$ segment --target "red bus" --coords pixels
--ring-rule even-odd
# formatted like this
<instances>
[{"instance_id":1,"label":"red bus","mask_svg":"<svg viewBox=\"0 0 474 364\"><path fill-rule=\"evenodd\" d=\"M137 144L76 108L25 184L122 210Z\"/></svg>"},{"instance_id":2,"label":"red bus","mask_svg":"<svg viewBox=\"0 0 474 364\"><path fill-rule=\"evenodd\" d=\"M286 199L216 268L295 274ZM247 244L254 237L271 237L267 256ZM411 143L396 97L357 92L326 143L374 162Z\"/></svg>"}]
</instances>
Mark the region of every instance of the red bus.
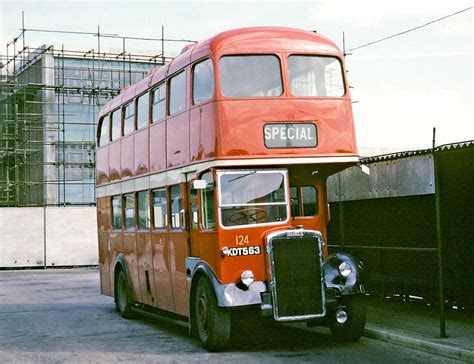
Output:
<instances>
[{"instance_id":1,"label":"red bus","mask_svg":"<svg viewBox=\"0 0 474 364\"><path fill-rule=\"evenodd\" d=\"M184 320L206 349L221 350L228 346L232 315L245 315L245 309L256 310L278 322L304 322L329 326L338 340L357 340L363 332L366 315L361 263L348 254L328 254L325 238L329 215L326 193L326 177L358 163L351 102L342 53L333 42L313 32L278 27L258 27L228 31L187 47L170 63L159 68L109 102L100 112L96 151L100 273L102 294L114 297L117 311L126 318L143 309Z\"/></svg>"}]
</instances>

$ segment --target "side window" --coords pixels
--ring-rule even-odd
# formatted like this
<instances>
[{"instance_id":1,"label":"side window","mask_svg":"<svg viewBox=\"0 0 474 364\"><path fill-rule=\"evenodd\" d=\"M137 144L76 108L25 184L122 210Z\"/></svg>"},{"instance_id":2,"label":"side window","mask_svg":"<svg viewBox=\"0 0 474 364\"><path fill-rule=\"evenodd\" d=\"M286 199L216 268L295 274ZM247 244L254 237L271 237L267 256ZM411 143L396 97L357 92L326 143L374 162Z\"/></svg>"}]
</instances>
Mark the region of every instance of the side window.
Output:
<instances>
[{"instance_id":1,"label":"side window","mask_svg":"<svg viewBox=\"0 0 474 364\"><path fill-rule=\"evenodd\" d=\"M156 122L164 119L166 111L166 83L163 83L153 90L152 95L152 122Z\"/></svg>"},{"instance_id":2,"label":"side window","mask_svg":"<svg viewBox=\"0 0 474 364\"><path fill-rule=\"evenodd\" d=\"M213 98L214 92L214 78L213 65L211 59L206 60L196 64L193 69L193 103L196 104L202 103L208 101Z\"/></svg>"},{"instance_id":3,"label":"side window","mask_svg":"<svg viewBox=\"0 0 474 364\"><path fill-rule=\"evenodd\" d=\"M201 190L201 203L202 227L205 229L215 229L216 223L215 205L214 190L214 183L211 171L206 173L202 177L203 180L206 180L207 184L206 188L203 190Z\"/></svg>"},{"instance_id":4,"label":"side window","mask_svg":"<svg viewBox=\"0 0 474 364\"><path fill-rule=\"evenodd\" d=\"M103 146L109 143L109 129L110 119L109 115L107 115L101 118L101 126L99 138L99 146Z\"/></svg>"},{"instance_id":5,"label":"side window","mask_svg":"<svg viewBox=\"0 0 474 364\"><path fill-rule=\"evenodd\" d=\"M184 71L171 78L169 82L170 86L169 91L169 115L172 115L184 110L186 103L186 72Z\"/></svg>"},{"instance_id":6,"label":"side window","mask_svg":"<svg viewBox=\"0 0 474 364\"><path fill-rule=\"evenodd\" d=\"M166 189L160 189L152 191L153 211L153 225L155 229L162 229L167 227L167 222L168 218L167 211L167 206Z\"/></svg>"},{"instance_id":7,"label":"side window","mask_svg":"<svg viewBox=\"0 0 474 364\"><path fill-rule=\"evenodd\" d=\"M124 135L126 135L134 131L134 104L135 103L131 102L126 105L125 105L123 109L124 121Z\"/></svg>"},{"instance_id":8,"label":"side window","mask_svg":"<svg viewBox=\"0 0 474 364\"><path fill-rule=\"evenodd\" d=\"M113 196L112 199L112 208L113 230L121 230L122 228L122 211L121 196Z\"/></svg>"},{"instance_id":9,"label":"side window","mask_svg":"<svg viewBox=\"0 0 474 364\"><path fill-rule=\"evenodd\" d=\"M121 135L121 109L116 109L112 114L111 120L112 124L112 141L119 139Z\"/></svg>"},{"instance_id":10,"label":"side window","mask_svg":"<svg viewBox=\"0 0 474 364\"><path fill-rule=\"evenodd\" d=\"M128 194L124 195L124 206L125 226L125 230L134 230L135 228L135 203L134 194L132 193L133 194Z\"/></svg>"},{"instance_id":11,"label":"side window","mask_svg":"<svg viewBox=\"0 0 474 364\"><path fill-rule=\"evenodd\" d=\"M148 230L150 227L150 223L149 200L149 191L142 191L137 193L137 207L138 229L141 230Z\"/></svg>"},{"instance_id":12,"label":"side window","mask_svg":"<svg viewBox=\"0 0 474 364\"><path fill-rule=\"evenodd\" d=\"M170 188L170 195L171 225L172 229L178 229L183 228L182 223L180 217L182 209L183 209L182 204L182 200L181 185L175 185Z\"/></svg>"},{"instance_id":13,"label":"side window","mask_svg":"<svg viewBox=\"0 0 474 364\"><path fill-rule=\"evenodd\" d=\"M149 115L149 97L148 93L141 95L137 100L137 107L136 111L137 117L137 130L143 128L148 125Z\"/></svg>"},{"instance_id":14,"label":"side window","mask_svg":"<svg viewBox=\"0 0 474 364\"><path fill-rule=\"evenodd\" d=\"M318 212L318 208L317 191L315 187L311 186L303 186L301 187L291 187L290 190L291 205L292 211L293 216L302 217L315 216Z\"/></svg>"}]
</instances>

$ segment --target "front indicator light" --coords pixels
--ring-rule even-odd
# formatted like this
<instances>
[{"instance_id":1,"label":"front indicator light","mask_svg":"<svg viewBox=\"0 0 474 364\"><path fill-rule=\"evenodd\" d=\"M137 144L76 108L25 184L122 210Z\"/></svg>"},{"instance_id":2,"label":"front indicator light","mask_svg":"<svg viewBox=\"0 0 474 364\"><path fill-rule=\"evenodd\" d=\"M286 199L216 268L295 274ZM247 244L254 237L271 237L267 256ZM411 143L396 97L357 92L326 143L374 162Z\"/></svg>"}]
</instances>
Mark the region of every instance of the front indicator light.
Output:
<instances>
[{"instance_id":1,"label":"front indicator light","mask_svg":"<svg viewBox=\"0 0 474 364\"><path fill-rule=\"evenodd\" d=\"M247 270L241 273L241 281L245 286L249 287L254 281L254 274L251 270Z\"/></svg>"},{"instance_id":2,"label":"front indicator light","mask_svg":"<svg viewBox=\"0 0 474 364\"><path fill-rule=\"evenodd\" d=\"M351 274L352 270L352 268L350 264L346 262L343 262L339 265L338 269L339 273L342 277L346 278Z\"/></svg>"}]
</instances>

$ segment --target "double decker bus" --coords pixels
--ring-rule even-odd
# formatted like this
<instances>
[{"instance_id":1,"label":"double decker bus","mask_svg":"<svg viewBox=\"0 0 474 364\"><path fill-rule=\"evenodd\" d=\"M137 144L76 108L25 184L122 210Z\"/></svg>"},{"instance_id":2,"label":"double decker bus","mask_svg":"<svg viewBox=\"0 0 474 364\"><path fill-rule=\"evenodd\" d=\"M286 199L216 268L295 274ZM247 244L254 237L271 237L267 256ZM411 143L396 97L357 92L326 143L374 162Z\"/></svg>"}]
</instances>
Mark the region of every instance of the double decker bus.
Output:
<instances>
[{"instance_id":1,"label":"double decker bus","mask_svg":"<svg viewBox=\"0 0 474 364\"><path fill-rule=\"evenodd\" d=\"M341 52L333 42L313 32L277 27L259 27L228 31L187 47L168 64L159 68L109 102L100 112L96 152L100 274L102 294L114 297L117 311L126 318L143 309L182 319L208 350L224 350L229 342L232 315L245 315L246 310L256 310L278 322L306 322L310 325L327 325L338 340L357 340L363 333L366 318L362 264L350 255L343 253L329 254L325 240L329 214L326 196L326 180L328 176L358 163L350 95Z\"/></svg>"}]
</instances>

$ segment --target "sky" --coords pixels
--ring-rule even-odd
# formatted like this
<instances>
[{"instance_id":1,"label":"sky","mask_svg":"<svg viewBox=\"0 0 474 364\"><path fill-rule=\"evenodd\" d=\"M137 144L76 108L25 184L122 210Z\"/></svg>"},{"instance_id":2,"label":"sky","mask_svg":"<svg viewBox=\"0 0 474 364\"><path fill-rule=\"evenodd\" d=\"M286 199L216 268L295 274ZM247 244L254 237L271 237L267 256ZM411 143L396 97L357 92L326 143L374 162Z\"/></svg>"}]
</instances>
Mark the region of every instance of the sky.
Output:
<instances>
[{"instance_id":1,"label":"sky","mask_svg":"<svg viewBox=\"0 0 474 364\"><path fill-rule=\"evenodd\" d=\"M439 18L473 6L473 0L452 0L448 2L426 1L323 0L319 1L167 1L80 1L72 0L50 1L0 0L0 55L6 56L6 44L21 33L23 10L26 29L43 29L94 32L100 27L100 32L125 36L160 38L162 24L165 29L165 38L203 40L225 30L250 26L285 26L316 31L332 39L342 48L344 32L346 50L422 25ZM474 140L473 89L473 8L467 11L406 34L363 48L349 51L345 61L350 85L359 148L423 149L432 147L432 128L436 126L436 145ZM82 36L27 31L25 37L26 45L39 46L43 44L65 45L66 49L91 49L97 47L97 39L92 36ZM126 48L151 54L160 54L160 42L129 41ZM120 40L102 38L100 47L118 50L122 45ZM166 45L166 54L177 53L186 43L171 43Z\"/></svg>"}]
</instances>

